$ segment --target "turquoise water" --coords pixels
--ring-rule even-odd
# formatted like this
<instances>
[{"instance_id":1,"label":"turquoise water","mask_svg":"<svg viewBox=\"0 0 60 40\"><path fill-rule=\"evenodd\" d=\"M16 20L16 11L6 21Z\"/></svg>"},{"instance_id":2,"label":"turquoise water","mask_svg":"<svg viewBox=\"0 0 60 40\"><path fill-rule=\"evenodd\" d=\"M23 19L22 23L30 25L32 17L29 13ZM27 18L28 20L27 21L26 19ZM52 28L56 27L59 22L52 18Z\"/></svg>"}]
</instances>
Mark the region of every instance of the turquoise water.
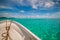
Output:
<instances>
[{"instance_id":1,"label":"turquoise water","mask_svg":"<svg viewBox=\"0 0 60 40\"><path fill-rule=\"evenodd\" d=\"M43 40L60 40L60 19L24 19L14 18L10 18L10 20L14 20L22 24L32 32L36 35ZM0 18L0 20L4 20L4 18ZM6 18L5 17L5 19L6 19Z\"/></svg>"}]
</instances>

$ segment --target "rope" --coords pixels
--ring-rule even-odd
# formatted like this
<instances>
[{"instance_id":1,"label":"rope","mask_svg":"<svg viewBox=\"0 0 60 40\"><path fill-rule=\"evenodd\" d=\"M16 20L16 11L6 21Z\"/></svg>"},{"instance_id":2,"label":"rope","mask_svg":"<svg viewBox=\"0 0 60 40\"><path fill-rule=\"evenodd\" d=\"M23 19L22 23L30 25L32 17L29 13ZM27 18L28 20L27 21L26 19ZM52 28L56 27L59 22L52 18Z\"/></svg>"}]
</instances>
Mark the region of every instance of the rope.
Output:
<instances>
[{"instance_id":1,"label":"rope","mask_svg":"<svg viewBox=\"0 0 60 40\"><path fill-rule=\"evenodd\" d=\"M11 20L9 27L8 25L7 27L7 19L6 21L6 30L7 32L2 34L2 38L3 36L2 40L8 40L9 36L9 32L12 22ZM5 35L7 36L4 36Z\"/></svg>"}]
</instances>

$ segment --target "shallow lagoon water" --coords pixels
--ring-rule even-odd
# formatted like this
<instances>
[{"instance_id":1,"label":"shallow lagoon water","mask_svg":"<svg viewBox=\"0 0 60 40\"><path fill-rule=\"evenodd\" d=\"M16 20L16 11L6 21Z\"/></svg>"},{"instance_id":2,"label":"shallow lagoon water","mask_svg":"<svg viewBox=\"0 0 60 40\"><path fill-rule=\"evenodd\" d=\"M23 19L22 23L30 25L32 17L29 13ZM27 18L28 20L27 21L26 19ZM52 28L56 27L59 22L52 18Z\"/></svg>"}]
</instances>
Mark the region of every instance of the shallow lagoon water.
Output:
<instances>
[{"instance_id":1,"label":"shallow lagoon water","mask_svg":"<svg viewBox=\"0 0 60 40\"><path fill-rule=\"evenodd\" d=\"M8 20L13 20L18 22L25 26L27 28L36 35L43 40L60 40L60 19L29 19L23 18L25 19L21 18L11 18ZM0 18L0 20L5 20L7 18Z\"/></svg>"}]
</instances>

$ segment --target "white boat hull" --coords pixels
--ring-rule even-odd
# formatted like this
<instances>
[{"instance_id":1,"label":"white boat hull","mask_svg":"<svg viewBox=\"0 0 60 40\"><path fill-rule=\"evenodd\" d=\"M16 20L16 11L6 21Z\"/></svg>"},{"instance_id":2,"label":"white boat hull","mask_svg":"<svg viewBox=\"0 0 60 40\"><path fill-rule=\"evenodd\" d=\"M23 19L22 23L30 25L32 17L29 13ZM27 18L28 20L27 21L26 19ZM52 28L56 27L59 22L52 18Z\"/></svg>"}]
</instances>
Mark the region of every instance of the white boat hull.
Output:
<instances>
[{"instance_id":1,"label":"white boat hull","mask_svg":"<svg viewBox=\"0 0 60 40\"><path fill-rule=\"evenodd\" d=\"M9 32L9 40L42 40L35 35L22 25L20 23L17 23L18 22L12 21L11 27ZM2 23L0 23L0 28L1 30L0 30L0 34L2 34L3 32L6 32L6 31L4 27L6 27L6 21L2 21ZM8 24L7 24L8 27L11 21L9 21L9 20L7 21ZM0 40L2 39L2 36L0 35ZM4 31L2 32L2 31Z\"/></svg>"}]
</instances>

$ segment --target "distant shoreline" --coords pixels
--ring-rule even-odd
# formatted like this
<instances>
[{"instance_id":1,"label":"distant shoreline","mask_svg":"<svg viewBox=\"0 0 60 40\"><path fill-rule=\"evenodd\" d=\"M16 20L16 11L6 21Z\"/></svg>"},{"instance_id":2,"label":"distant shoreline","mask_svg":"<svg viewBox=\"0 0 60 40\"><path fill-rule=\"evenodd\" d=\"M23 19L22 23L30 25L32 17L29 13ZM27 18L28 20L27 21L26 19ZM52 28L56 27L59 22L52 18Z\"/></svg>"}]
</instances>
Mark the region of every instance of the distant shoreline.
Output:
<instances>
[{"instance_id":1,"label":"distant shoreline","mask_svg":"<svg viewBox=\"0 0 60 40\"><path fill-rule=\"evenodd\" d=\"M14 18L16 19L60 19L60 18ZM6 19L10 19L10 17L8 18L9 17L0 17L1 20L1 18ZM13 18L15 17L11 17L12 18Z\"/></svg>"}]
</instances>

